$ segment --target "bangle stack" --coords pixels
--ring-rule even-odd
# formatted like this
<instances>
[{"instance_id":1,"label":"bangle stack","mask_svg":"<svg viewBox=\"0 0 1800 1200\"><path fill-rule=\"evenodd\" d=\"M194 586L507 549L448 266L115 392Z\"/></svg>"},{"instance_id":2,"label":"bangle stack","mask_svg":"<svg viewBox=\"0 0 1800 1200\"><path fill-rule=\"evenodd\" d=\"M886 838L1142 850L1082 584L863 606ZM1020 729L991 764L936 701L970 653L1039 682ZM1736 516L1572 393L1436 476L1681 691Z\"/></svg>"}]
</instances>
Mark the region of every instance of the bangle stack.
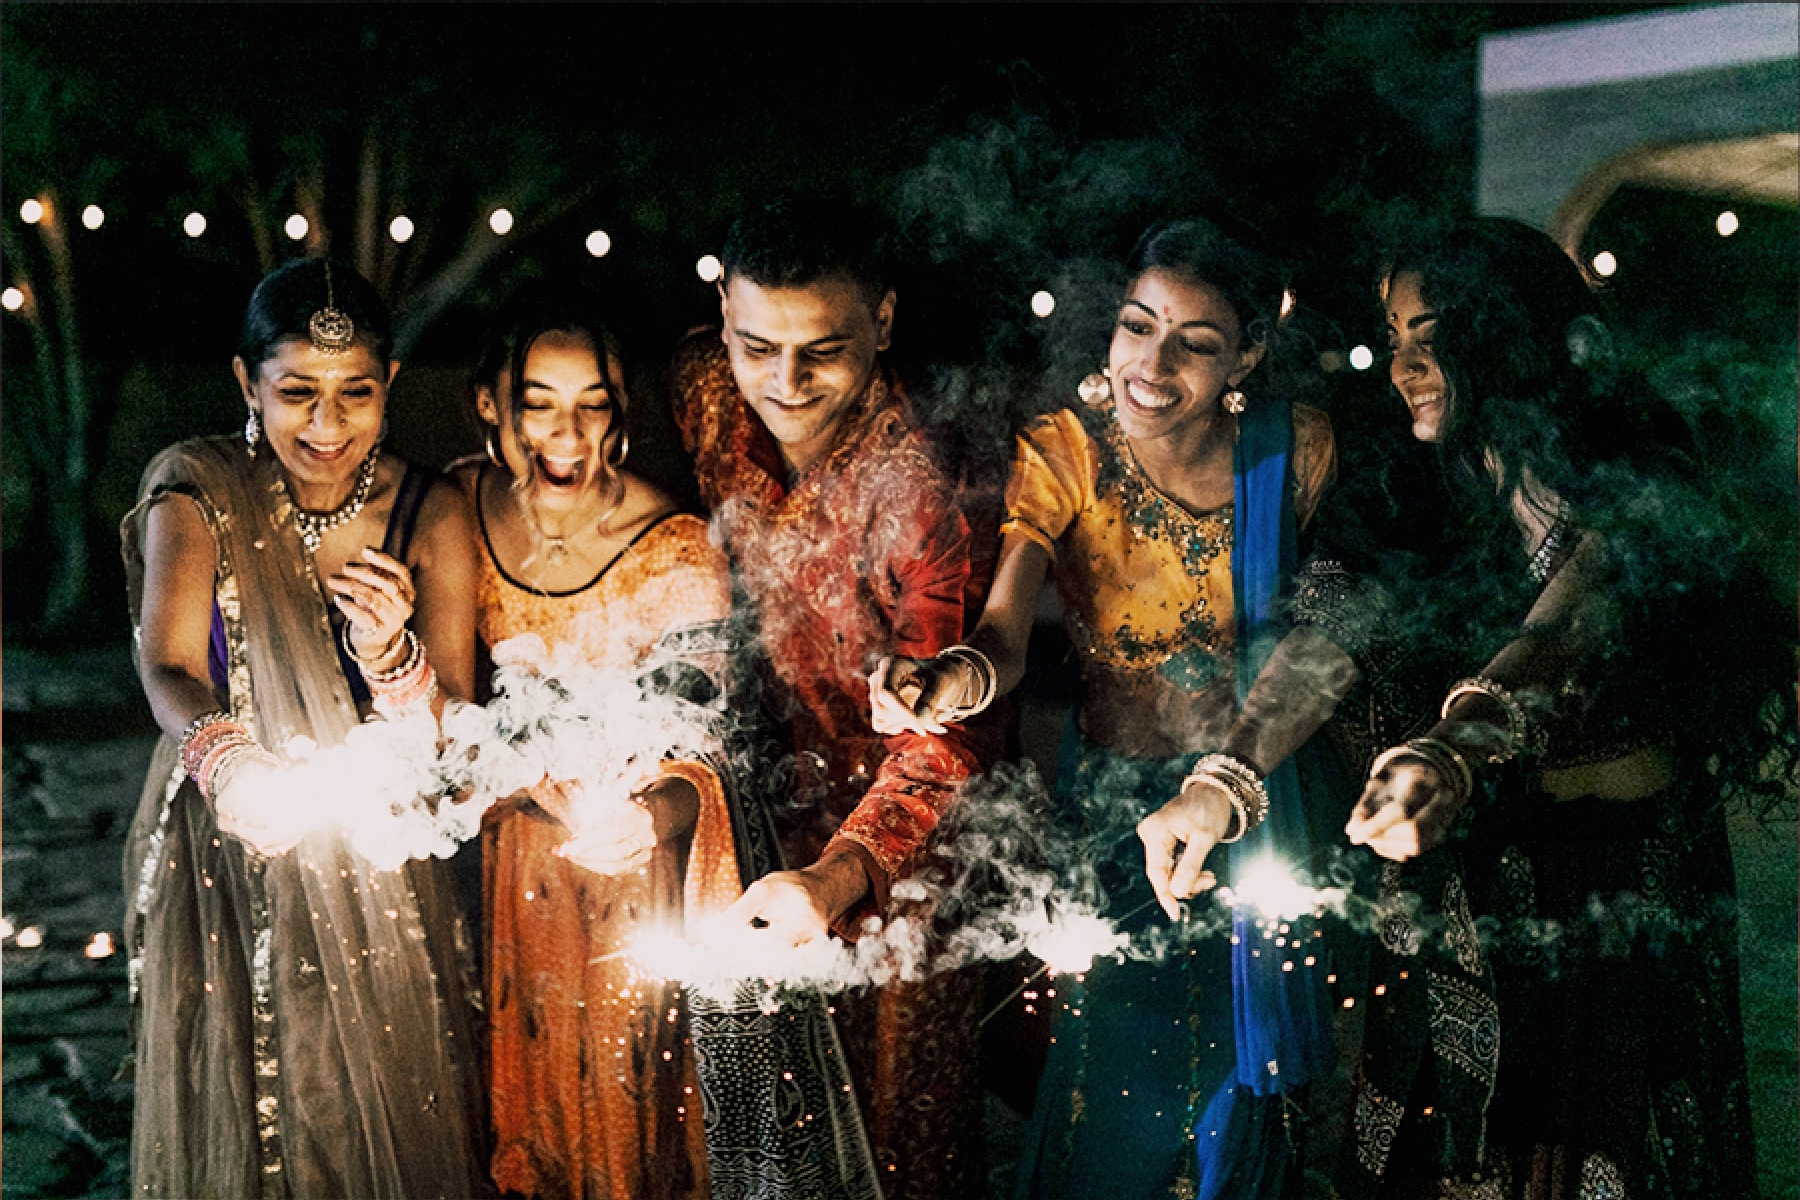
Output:
<instances>
[{"instance_id":1,"label":"bangle stack","mask_svg":"<svg viewBox=\"0 0 1800 1200\"><path fill-rule=\"evenodd\" d=\"M205 800L212 801L246 755L262 754L261 750L246 728L221 711L215 711L199 716L185 728L180 743L180 753L184 771L196 784Z\"/></svg>"},{"instance_id":2,"label":"bangle stack","mask_svg":"<svg viewBox=\"0 0 1800 1200\"><path fill-rule=\"evenodd\" d=\"M391 712L404 711L422 703L429 703L436 690L435 674L417 636L409 628L403 630L396 640L406 643L406 654L398 665L388 671L375 671L349 646L347 632L345 639L350 655L357 663L378 707Z\"/></svg>"},{"instance_id":3,"label":"bangle stack","mask_svg":"<svg viewBox=\"0 0 1800 1200\"><path fill-rule=\"evenodd\" d=\"M1419 737L1390 748L1377 756L1370 768L1369 776L1371 780L1381 775L1394 759L1404 756L1417 758L1432 768L1440 777L1448 782L1458 802L1466 801L1473 791L1473 771L1467 759L1456 747L1441 739L1429 737Z\"/></svg>"},{"instance_id":4,"label":"bangle stack","mask_svg":"<svg viewBox=\"0 0 1800 1200\"><path fill-rule=\"evenodd\" d=\"M980 713L991 705L998 692L998 675L993 663L984 653L966 644L957 644L949 647L936 656L939 660L963 662L974 673L979 690L976 700L953 706L943 715L945 720L960 721Z\"/></svg>"},{"instance_id":5,"label":"bangle stack","mask_svg":"<svg viewBox=\"0 0 1800 1200\"><path fill-rule=\"evenodd\" d=\"M1507 718L1506 744L1488 755L1487 762L1496 765L1506 762L1522 753L1541 754L1545 748L1543 731L1532 719L1518 699L1505 687L1487 676L1475 676L1456 682L1448 692L1440 710L1440 719L1448 719L1450 710L1463 695L1476 694L1487 696L1501 707Z\"/></svg>"},{"instance_id":6,"label":"bangle stack","mask_svg":"<svg viewBox=\"0 0 1800 1200\"><path fill-rule=\"evenodd\" d=\"M1236 842L1265 820L1269 809L1269 796L1262 777L1252 765L1243 759L1228 754L1212 753L1200 758L1184 782L1183 788L1196 781L1206 781L1218 785L1228 797L1237 820L1235 830L1221 840L1221 844Z\"/></svg>"}]
</instances>

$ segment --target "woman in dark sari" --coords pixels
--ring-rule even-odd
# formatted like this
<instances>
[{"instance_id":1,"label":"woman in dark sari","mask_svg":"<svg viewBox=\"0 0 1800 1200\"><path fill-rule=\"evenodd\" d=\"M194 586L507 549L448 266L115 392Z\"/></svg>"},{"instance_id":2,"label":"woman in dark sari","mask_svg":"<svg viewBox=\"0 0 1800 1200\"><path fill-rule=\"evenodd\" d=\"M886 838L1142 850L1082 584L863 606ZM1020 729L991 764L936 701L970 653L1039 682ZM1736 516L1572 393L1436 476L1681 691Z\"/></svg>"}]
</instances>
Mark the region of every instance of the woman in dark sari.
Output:
<instances>
[{"instance_id":1,"label":"woman in dark sari","mask_svg":"<svg viewBox=\"0 0 1800 1200\"><path fill-rule=\"evenodd\" d=\"M1414 436L1437 446L1449 495L1446 554L1428 581L1391 568L1380 581L1390 629L1455 666L1430 729L1381 753L1346 830L1424 893L1424 923L1401 911L1372 975L1371 1023L1356 1111L1357 1163L1345 1165L1347 1194L1557 1197L1750 1196L1755 1194L1738 1001L1733 883L1721 794L1762 762L1760 706L1791 683L1791 652L1781 653L1764 588L1719 500L1707 487L1688 428L1662 399L1610 369L1594 299L1577 267L1545 236L1513 222L1486 219L1430 239L1400 255L1383 280L1395 386L1411 412ZM1461 868L1435 851L1453 839Z\"/></svg>"}]
</instances>

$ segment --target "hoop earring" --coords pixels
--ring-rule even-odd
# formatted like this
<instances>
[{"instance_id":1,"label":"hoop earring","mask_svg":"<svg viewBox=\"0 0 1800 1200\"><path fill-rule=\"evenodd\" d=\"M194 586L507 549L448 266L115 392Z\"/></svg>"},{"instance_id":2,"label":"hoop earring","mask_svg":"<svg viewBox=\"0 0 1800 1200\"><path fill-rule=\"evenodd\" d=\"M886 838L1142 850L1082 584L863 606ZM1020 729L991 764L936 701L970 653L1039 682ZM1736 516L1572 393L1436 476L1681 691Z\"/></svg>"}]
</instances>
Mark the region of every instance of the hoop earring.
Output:
<instances>
[{"instance_id":1,"label":"hoop earring","mask_svg":"<svg viewBox=\"0 0 1800 1200\"><path fill-rule=\"evenodd\" d=\"M616 471L622 466L629 452L630 442L629 431L624 431L617 445L616 452L609 457L609 466Z\"/></svg>"},{"instance_id":2,"label":"hoop earring","mask_svg":"<svg viewBox=\"0 0 1800 1200\"><path fill-rule=\"evenodd\" d=\"M1102 407L1110 401L1112 397L1110 366L1103 366L1101 370L1085 376L1078 385L1077 391L1082 403L1091 408Z\"/></svg>"},{"instance_id":3,"label":"hoop earring","mask_svg":"<svg viewBox=\"0 0 1800 1200\"><path fill-rule=\"evenodd\" d=\"M1247 405L1247 398L1242 391L1234 388L1223 395L1223 403L1225 410L1234 417L1243 413Z\"/></svg>"},{"instance_id":4,"label":"hoop earring","mask_svg":"<svg viewBox=\"0 0 1800 1200\"><path fill-rule=\"evenodd\" d=\"M256 410L250 408L244 431L244 436L250 458L255 459L257 446L261 438L261 429L259 415Z\"/></svg>"},{"instance_id":5,"label":"hoop earring","mask_svg":"<svg viewBox=\"0 0 1800 1200\"><path fill-rule=\"evenodd\" d=\"M484 448L488 461L497 468L506 470L506 465L497 448L494 440L495 426L489 425L484 422Z\"/></svg>"}]
</instances>

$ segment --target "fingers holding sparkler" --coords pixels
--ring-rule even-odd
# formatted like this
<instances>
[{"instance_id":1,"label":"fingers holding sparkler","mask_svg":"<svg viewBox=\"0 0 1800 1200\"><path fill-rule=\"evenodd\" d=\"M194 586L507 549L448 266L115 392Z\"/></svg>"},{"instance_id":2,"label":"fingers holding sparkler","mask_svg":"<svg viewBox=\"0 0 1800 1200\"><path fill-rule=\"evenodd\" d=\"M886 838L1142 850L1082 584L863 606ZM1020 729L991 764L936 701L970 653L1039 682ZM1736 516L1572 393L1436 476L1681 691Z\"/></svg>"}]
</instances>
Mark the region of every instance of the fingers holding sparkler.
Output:
<instances>
[{"instance_id":1,"label":"fingers holding sparkler","mask_svg":"<svg viewBox=\"0 0 1800 1200\"><path fill-rule=\"evenodd\" d=\"M1234 816L1230 798L1221 787L1204 779L1193 779L1184 787L1180 795L1141 821L1136 830L1145 847L1146 875L1161 906L1172 922L1181 919L1180 902L1216 886L1216 875L1204 867L1208 856L1229 828Z\"/></svg>"},{"instance_id":2,"label":"fingers holding sparkler","mask_svg":"<svg viewBox=\"0 0 1800 1200\"><path fill-rule=\"evenodd\" d=\"M1417 856L1441 842L1467 798L1431 764L1411 755L1398 755L1370 779L1345 828L1351 844L1366 845L1383 858L1401 862Z\"/></svg>"}]
</instances>

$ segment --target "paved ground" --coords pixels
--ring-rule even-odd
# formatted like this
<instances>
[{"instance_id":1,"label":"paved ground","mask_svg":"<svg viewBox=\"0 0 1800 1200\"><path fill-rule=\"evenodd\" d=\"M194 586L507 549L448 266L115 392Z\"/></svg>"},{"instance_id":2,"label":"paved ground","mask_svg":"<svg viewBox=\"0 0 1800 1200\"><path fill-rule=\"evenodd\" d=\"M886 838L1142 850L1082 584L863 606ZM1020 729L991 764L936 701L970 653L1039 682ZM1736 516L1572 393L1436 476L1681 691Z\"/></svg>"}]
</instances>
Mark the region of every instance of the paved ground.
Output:
<instances>
[{"instance_id":1,"label":"paved ground","mask_svg":"<svg viewBox=\"0 0 1800 1200\"><path fill-rule=\"evenodd\" d=\"M9 649L5 661L4 788L4 913L12 925L0 957L4 987L4 1198L126 1196L131 1084L114 1076L126 1053L128 1014L122 953L88 957L96 933L118 942L123 908L119 866L125 836L155 737L123 650L51 657ZM1790 825L1772 831L1739 819L1733 829L1743 907L1744 1002L1764 1200L1800 1200L1794 1151L1800 1126L1796 1105L1796 1023L1800 1010L1795 829ZM1022 1121L1008 1106L990 1095L987 1120L994 1196L1007 1196ZM1051 765L1060 710L1049 704L1026 705L1024 749L1046 769ZM1013 981L995 978L1001 995Z\"/></svg>"}]
</instances>

